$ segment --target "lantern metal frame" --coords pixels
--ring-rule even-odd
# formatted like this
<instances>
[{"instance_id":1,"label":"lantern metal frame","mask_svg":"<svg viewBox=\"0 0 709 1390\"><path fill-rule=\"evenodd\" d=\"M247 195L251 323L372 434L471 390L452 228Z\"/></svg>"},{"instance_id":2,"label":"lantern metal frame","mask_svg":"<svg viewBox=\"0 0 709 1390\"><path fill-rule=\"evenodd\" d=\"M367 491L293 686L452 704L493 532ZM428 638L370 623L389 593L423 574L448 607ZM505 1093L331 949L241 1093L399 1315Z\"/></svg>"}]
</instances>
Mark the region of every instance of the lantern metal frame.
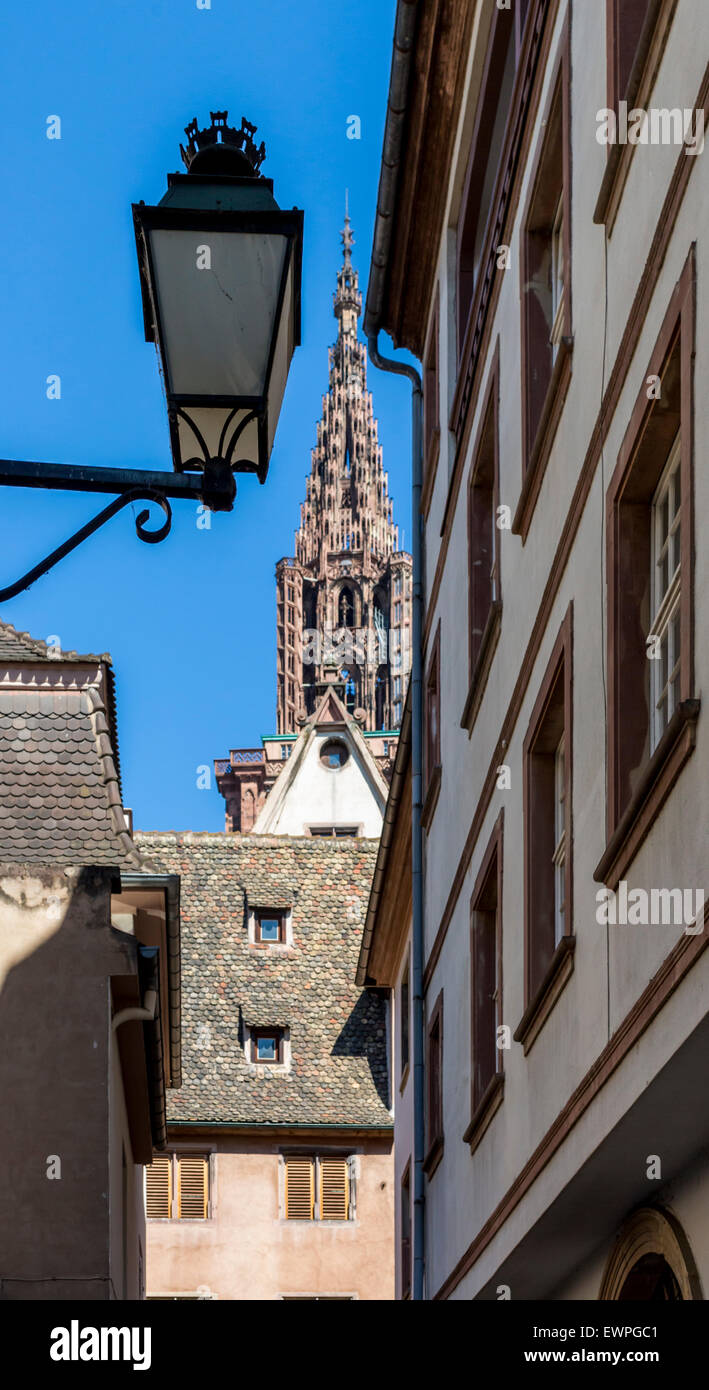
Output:
<instances>
[{"instance_id":1,"label":"lantern metal frame","mask_svg":"<svg viewBox=\"0 0 709 1390\"><path fill-rule=\"evenodd\" d=\"M167 404L173 462L177 473L204 467L210 463L209 449L190 415L188 408L233 407L222 430L218 457L237 472L255 473L261 483L265 482L269 466L267 405L275 353L289 275L293 269L293 347L299 346L301 339L301 300L303 213L299 210L243 209L209 210L162 204L153 207L140 203L132 206L140 272L144 324L146 340L155 344L160 355ZM150 236L151 231L186 231L207 237L211 231L283 235L288 243L282 270L262 395L216 396L176 393L170 389L164 330L155 286L157 282ZM168 176L168 189L180 183L207 185L211 187L272 189L272 181L263 178L219 177L192 174ZM258 422L258 459L232 465L232 455L240 434L255 418ZM183 462L178 434L178 417L182 418L192 431L202 454ZM243 410L250 412L240 423L230 439L226 432L237 413Z\"/></svg>"}]
</instances>

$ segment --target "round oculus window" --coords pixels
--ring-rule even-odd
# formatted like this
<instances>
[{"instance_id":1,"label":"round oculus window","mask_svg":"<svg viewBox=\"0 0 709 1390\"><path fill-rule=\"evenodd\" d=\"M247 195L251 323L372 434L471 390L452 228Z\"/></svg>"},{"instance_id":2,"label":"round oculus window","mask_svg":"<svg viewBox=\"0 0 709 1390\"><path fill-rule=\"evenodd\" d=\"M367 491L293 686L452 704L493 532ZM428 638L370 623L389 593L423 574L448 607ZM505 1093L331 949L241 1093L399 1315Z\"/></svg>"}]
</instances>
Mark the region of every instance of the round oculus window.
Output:
<instances>
[{"instance_id":1,"label":"round oculus window","mask_svg":"<svg viewBox=\"0 0 709 1390\"><path fill-rule=\"evenodd\" d=\"M349 757L349 751L345 743L339 740L333 739L328 739L323 744L320 751L320 759L324 766L332 770L336 770L344 766Z\"/></svg>"}]
</instances>

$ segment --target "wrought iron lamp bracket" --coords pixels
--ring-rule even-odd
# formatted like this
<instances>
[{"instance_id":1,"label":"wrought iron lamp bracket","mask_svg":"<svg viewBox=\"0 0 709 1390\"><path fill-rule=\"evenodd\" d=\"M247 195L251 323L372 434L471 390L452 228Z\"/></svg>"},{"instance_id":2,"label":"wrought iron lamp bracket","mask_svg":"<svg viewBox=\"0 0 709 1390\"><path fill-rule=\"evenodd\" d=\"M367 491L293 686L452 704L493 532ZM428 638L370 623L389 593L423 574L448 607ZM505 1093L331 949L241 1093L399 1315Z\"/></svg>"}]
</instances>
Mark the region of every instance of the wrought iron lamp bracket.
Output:
<instances>
[{"instance_id":1,"label":"wrought iron lamp bracket","mask_svg":"<svg viewBox=\"0 0 709 1390\"><path fill-rule=\"evenodd\" d=\"M211 459L200 473L153 473L140 470L96 469L79 466L0 460L0 486L18 486L88 492L120 492L118 496L94 517L15 582L0 589L0 603L13 598L27 589L128 505L141 500L161 507L165 519L155 530L146 528L151 514L147 508L140 511L135 519L136 536L144 543L157 544L166 538L171 529L172 511L169 498L185 498L201 503L212 510L232 510L236 491L236 483L230 468L223 460Z\"/></svg>"}]
</instances>

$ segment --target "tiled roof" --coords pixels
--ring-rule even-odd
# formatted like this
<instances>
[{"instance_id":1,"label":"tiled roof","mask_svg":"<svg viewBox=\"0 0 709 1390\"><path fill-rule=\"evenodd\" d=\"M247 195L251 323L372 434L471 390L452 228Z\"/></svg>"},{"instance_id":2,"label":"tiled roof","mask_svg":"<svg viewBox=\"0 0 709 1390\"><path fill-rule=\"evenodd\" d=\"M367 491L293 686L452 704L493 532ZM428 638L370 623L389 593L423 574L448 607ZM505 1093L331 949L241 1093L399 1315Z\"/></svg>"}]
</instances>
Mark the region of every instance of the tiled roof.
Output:
<instances>
[{"instance_id":1,"label":"tiled roof","mask_svg":"<svg viewBox=\"0 0 709 1390\"><path fill-rule=\"evenodd\" d=\"M16 630L12 625L0 621L0 662L7 660L14 660L38 662L50 661L55 665L59 655L61 660L82 662L95 661L110 664L111 657L106 653L100 655L92 654L81 655L72 650L59 653L56 648L50 648L45 641L31 637L29 633Z\"/></svg>"},{"instance_id":2,"label":"tiled roof","mask_svg":"<svg viewBox=\"0 0 709 1390\"><path fill-rule=\"evenodd\" d=\"M357 958L378 842L356 838L337 840L216 833L136 833L136 841L146 867L181 874L182 999L183 1003L183 1085L168 1097L168 1121L286 1125L291 1124L389 1126L384 999L354 985ZM286 1075L247 1062L244 1045L248 1028L260 1025L290 1028L291 1069ZM290 950L248 945L248 907L291 905L294 946Z\"/></svg>"},{"instance_id":3,"label":"tiled roof","mask_svg":"<svg viewBox=\"0 0 709 1390\"><path fill-rule=\"evenodd\" d=\"M109 864L142 867L123 814L115 736L110 735L115 722L103 703L102 690L111 707L114 697L108 656L78 656L75 652L51 654L47 644L0 622L0 860L7 862L70 865ZM38 679L33 669L37 663L53 668Z\"/></svg>"}]
</instances>

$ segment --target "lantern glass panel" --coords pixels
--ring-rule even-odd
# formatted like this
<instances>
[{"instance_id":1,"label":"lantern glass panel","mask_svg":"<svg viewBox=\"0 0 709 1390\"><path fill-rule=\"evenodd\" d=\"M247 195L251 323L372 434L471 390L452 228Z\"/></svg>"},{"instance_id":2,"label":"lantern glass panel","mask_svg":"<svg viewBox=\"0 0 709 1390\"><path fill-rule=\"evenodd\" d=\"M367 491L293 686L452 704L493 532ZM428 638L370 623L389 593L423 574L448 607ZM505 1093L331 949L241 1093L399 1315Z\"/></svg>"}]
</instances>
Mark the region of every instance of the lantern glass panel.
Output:
<instances>
[{"instance_id":1,"label":"lantern glass panel","mask_svg":"<svg viewBox=\"0 0 709 1390\"><path fill-rule=\"evenodd\" d=\"M180 462L183 467L193 458L202 467L206 458L227 457L234 468L245 462L257 466L259 455L258 423L250 409L238 409L235 414L231 407L217 406L210 408L189 406L183 406L177 420L177 433ZM234 434L238 434L233 449L229 452ZM204 449L196 432L204 439ZM192 428L190 422L194 424L196 430Z\"/></svg>"},{"instance_id":2,"label":"lantern glass panel","mask_svg":"<svg viewBox=\"0 0 709 1390\"><path fill-rule=\"evenodd\" d=\"M208 231L152 229L150 237L160 323L161 343L168 380L168 391L172 396L231 397L261 397L265 388L288 240L283 234L258 232Z\"/></svg>"},{"instance_id":3,"label":"lantern glass panel","mask_svg":"<svg viewBox=\"0 0 709 1390\"><path fill-rule=\"evenodd\" d=\"M274 438L288 377L290 363L295 347L295 317L293 281L294 277L293 257L291 257L287 275L283 311L279 325L274 352L268 399L267 424L268 435L267 443L269 458L273 446Z\"/></svg>"}]
</instances>

